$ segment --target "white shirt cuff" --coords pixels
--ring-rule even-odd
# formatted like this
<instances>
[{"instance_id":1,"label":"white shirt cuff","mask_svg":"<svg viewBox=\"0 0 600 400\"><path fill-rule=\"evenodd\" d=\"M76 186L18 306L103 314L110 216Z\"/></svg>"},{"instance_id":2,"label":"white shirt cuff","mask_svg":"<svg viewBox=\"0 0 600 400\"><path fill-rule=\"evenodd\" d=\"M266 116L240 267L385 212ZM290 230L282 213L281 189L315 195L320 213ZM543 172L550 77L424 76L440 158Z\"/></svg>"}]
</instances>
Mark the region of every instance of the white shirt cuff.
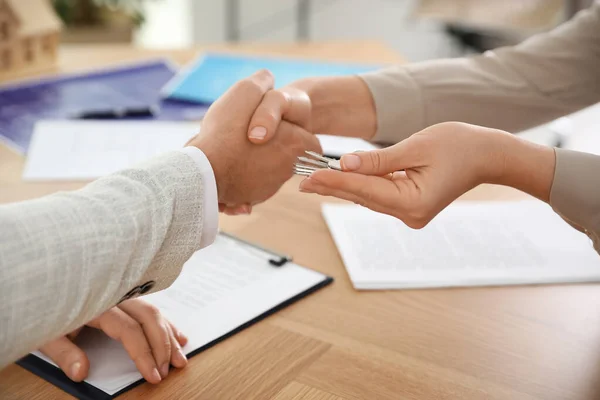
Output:
<instances>
[{"instance_id":1,"label":"white shirt cuff","mask_svg":"<svg viewBox=\"0 0 600 400\"><path fill-rule=\"evenodd\" d=\"M179 150L192 158L197 165L200 172L204 188L204 195L202 211L202 220L203 226L200 244L200 248L204 248L212 244L215 240L218 233L219 219L219 213L217 187L213 169L207 157L198 147L189 146Z\"/></svg>"}]
</instances>

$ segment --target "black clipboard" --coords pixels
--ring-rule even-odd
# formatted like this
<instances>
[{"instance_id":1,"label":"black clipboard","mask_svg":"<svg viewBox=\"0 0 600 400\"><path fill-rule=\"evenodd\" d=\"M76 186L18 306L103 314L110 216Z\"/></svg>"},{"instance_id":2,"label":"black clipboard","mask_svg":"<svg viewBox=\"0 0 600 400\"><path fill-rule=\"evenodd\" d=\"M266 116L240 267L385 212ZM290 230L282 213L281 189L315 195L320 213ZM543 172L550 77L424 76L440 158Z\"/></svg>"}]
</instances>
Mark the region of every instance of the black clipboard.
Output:
<instances>
[{"instance_id":1,"label":"black clipboard","mask_svg":"<svg viewBox=\"0 0 600 400\"><path fill-rule=\"evenodd\" d=\"M111 395L92 385L85 382L76 383L70 380L60 369L32 354L30 354L17 361L16 364L45 380L69 394L79 399L86 400L108 400L116 398L120 395L142 384L145 380L141 379L124 388L115 394ZM267 311L241 325L235 329L201 347L194 350L187 355L188 359L202 352L288 306L326 286L333 282L333 278L328 276L324 275L324 279L320 282L304 291L275 306ZM274 268L284 267L287 263L292 261L291 257L279 254L249 242L240 239L234 236L221 232L219 234L242 243L256 248L273 256L267 260Z\"/></svg>"}]
</instances>

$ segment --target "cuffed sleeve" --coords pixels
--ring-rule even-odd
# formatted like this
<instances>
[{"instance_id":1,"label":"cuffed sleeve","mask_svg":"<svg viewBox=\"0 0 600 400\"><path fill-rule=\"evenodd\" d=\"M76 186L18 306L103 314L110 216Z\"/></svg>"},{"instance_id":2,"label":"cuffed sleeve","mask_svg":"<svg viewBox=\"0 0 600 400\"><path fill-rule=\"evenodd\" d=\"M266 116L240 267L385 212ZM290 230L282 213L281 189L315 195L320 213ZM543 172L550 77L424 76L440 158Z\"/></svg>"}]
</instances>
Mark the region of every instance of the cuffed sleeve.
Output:
<instances>
[{"instance_id":1,"label":"cuffed sleeve","mask_svg":"<svg viewBox=\"0 0 600 400\"><path fill-rule=\"evenodd\" d=\"M200 249L204 248L212 244L215 240L218 233L219 222L218 211L219 213L217 187L214 172L209 160L201 150L193 146L189 146L180 150L191 157L196 164L200 173L204 191L202 219L203 223L203 231L200 243Z\"/></svg>"},{"instance_id":2,"label":"cuffed sleeve","mask_svg":"<svg viewBox=\"0 0 600 400\"><path fill-rule=\"evenodd\" d=\"M48 341L72 331L123 300L166 288L177 278L183 265L200 246L204 232L204 177L208 176L191 156L173 150L139 165L102 178L77 191L60 193L33 200L0 206L0 368Z\"/></svg>"},{"instance_id":3,"label":"cuffed sleeve","mask_svg":"<svg viewBox=\"0 0 600 400\"><path fill-rule=\"evenodd\" d=\"M554 210L569 223L589 236L593 243L595 249L600 253L600 156L568 150L556 149L556 166L553 184L550 197L550 203Z\"/></svg>"},{"instance_id":4,"label":"cuffed sleeve","mask_svg":"<svg viewBox=\"0 0 600 400\"><path fill-rule=\"evenodd\" d=\"M400 141L430 125L448 121L458 121L517 132L573 112L600 101L600 3L596 2L592 7L581 12L570 21L547 33L537 35L516 46L502 48L473 57L431 61L394 67L361 75L371 91L376 107L378 127L374 140L393 143Z\"/></svg>"},{"instance_id":5,"label":"cuffed sleeve","mask_svg":"<svg viewBox=\"0 0 600 400\"><path fill-rule=\"evenodd\" d=\"M424 112L425 108L421 89L417 81L413 79L405 67L393 67L388 69L364 74L360 76L368 86L373 98L377 115L377 132L372 141L382 143L395 143L403 140L422 129L426 123Z\"/></svg>"}]
</instances>

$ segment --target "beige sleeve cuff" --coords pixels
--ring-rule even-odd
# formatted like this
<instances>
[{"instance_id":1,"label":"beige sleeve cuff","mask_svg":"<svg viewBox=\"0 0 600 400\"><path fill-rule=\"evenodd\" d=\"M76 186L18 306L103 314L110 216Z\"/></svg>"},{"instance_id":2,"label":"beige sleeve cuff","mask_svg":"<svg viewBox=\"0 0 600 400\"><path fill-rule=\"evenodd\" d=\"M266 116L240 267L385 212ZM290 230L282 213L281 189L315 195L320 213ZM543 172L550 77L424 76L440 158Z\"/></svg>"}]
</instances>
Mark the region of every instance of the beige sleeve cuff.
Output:
<instances>
[{"instance_id":1,"label":"beige sleeve cuff","mask_svg":"<svg viewBox=\"0 0 600 400\"><path fill-rule=\"evenodd\" d=\"M568 150L556 149L556 166L553 184L550 196L550 203L556 213L572 225L584 232L592 239L595 248L600 254L600 156Z\"/></svg>"},{"instance_id":2,"label":"beige sleeve cuff","mask_svg":"<svg viewBox=\"0 0 600 400\"><path fill-rule=\"evenodd\" d=\"M372 141L389 144L396 143L405 139L422 129L425 124L424 105L421 91L416 81L412 78L407 70L403 67L396 66L379 71L371 72L359 75L366 83L372 94L377 112L377 132Z\"/></svg>"}]
</instances>

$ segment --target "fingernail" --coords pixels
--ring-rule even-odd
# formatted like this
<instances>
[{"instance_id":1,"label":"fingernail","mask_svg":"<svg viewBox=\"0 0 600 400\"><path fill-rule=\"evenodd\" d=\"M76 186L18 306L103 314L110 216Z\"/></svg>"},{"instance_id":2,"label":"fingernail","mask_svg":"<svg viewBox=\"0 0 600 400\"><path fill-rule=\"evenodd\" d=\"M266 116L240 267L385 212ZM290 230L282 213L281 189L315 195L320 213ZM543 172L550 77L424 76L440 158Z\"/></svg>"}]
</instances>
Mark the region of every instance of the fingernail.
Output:
<instances>
[{"instance_id":1,"label":"fingernail","mask_svg":"<svg viewBox=\"0 0 600 400\"><path fill-rule=\"evenodd\" d=\"M250 215L252 211L252 206L246 205L244 207L244 213L248 215Z\"/></svg>"},{"instance_id":2,"label":"fingernail","mask_svg":"<svg viewBox=\"0 0 600 400\"><path fill-rule=\"evenodd\" d=\"M155 367L152 371L151 375L152 381L157 383L161 381L162 379L160 375L158 370Z\"/></svg>"},{"instance_id":3,"label":"fingernail","mask_svg":"<svg viewBox=\"0 0 600 400\"><path fill-rule=\"evenodd\" d=\"M257 126L252 129L249 136L250 138L262 140L266 137L267 132L266 128L261 126Z\"/></svg>"},{"instance_id":4,"label":"fingernail","mask_svg":"<svg viewBox=\"0 0 600 400\"><path fill-rule=\"evenodd\" d=\"M71 379L76 379L78 376L81 368L81 364L80 362L76 362L72 364L70 371L71 375Z\"/></svg>"},{"instance_id":5,"label":"fingernail","mask_svg":"<svg viewBox=\"0 0 600 400\"><path fill-rule=\"evenodd\" d=\"M161 374L162 378L166 378L168 374L169 370L169 365L170 364L166 363L161 366Z\"/></svg>"},{"instance_id":6,"label":"fingernail","mask_svg":"<svg viewBox=\"0 0 600 400\"><path fill-rule=\"evenodd\" d=\"M341 159L342 168L345 170L349 170L351 171L359 169L361 165L361 160L359 156L352 154L347 154L349 155L344 155Z\"/></svg>"}]
</instances>

